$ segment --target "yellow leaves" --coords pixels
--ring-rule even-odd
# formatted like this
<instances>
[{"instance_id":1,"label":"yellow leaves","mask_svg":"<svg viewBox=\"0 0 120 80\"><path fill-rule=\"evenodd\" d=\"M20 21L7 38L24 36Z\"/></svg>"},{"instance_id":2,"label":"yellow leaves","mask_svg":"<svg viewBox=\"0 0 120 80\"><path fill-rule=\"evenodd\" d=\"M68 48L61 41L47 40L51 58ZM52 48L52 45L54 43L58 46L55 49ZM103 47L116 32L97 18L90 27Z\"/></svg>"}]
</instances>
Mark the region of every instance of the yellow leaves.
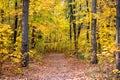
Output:
<instances>
[{"instance_id":1,"label":"yellow leaves","mask_svg":"<svg viewBox=\"0 0 120 80\"><path fill-rule=\"evenodd\" d=\"M15 62L19 63L20 62L22 57L22 53L18 50L15 51L8 56L10 56L12 61Z\"/></svg>"},{"instance_id":2,"label":"yellow leaves","mask_svg":"<svg viewBox=\"0 0 120 80\"><path fill-rule=\"evenodd\" d=\"M14 49L15 51L10 54L10 56L13 62L15 62L19 63L21 60L22 55L21 54L21 36L20 36L16 38L16 43L14 45Z\"/></svg>"},{"instance_id":3,"label":"yellow leaves","mask_svg":"<svg viewBox=\"0 0 120 80\"><path fill-rule=\"evenodd\" d=\"M97 34L99 35L99 39L96 41L98 42L103 46L100 48L104 49L107 48L108 51L112 53L115 51L115 36L114 38L116 31L114 26L113 28L113 24L111 22L113 18L110 18L102 22L102 20L98 20L100 25L100 27L98 24L98 33Z\"/></svg>"},{"instance_id":4,"label":"yellow leaves","mask_svg":"<svg viewBox=\"0 0 120 80\"><path fill-rule=\"evenodd\" d=\"M5 45L10 43L9 38L12 34L13 33L10 26L5 24L4 25L0 25L0 41L2 44L1 45L5 46Z\"/></svg>"},{"instance_id":5,"label":"yellow leaves","mask_svg":"<svg viewBox=\"0 0 120 80\"><path fill-rule=\"evenodd\" d=\"M13 32L10 26L10 25L5 24L1 24L0 27L0 58L1 60L0 61L2 62L9 58L10 54L9 56L9 50L8 49L11 42L10 38Z\"/></svg>"},{"instance_id":6,"label":"yellow leaves","mask_svg":"<svg viewBox=\"0 0 120 80\"><path fill-rule=\"evenodd\" d=\"M9 55L5 55L2 59L4 61L8 59L9 57Z\"/></svg>"},{"instance_id":7,"label":"yellow leaves","mask_svg":"<svg viewBox=\"0 0 120 80\"><path fill-rule=\"evenodd\" d=\"M51 32L53 28L52 26L47 26L41 25L37 28L39 32L40 30L43 34L44 32L44 35L49 35Z\"/></svg>"},{"instance_id":8,"label":"yellow leaves","mask_svg":"<svg viewBox=\"0 0 120 80\"><path fill-rule=\"evenodd\" d=\"M45 1L41 1L41 3L38 4L38 3L36 3L31 5L31 9L33 9L34 11L40 11L40 10L48 10L48 11L53 11L55 6L55 2L50 0L48 1L48 0ZM33 7L32 5L34 5ZM35 5L36 4L36 5Z\"/></svg>"},{"instance_id":9,"label":"yellow leaves","mask_svg":"<svg viewBox=\"0 0 120 80\"><path fill-rule=\"evenodd\" d=\"M0 25L0 42L3 44L0 44L4 46L10 43L9 38L12 34L13 32L10 26L11 25L2 24L4 25Z\"/></svg>"},{"instance_id":10,"label":"yellow leaves","mask_svg":"<svg viewBox=\"0 0 120 80\"><path fill-rule=\"evenodd\" d=\"M27 53L29 54L31 58L34 58L35 54L37 53L36 50L31 50Z\"/></svg>"},{"instance_id":11,"label":"yellow leaves","mask_svg":"<svg viewBox=\"0 0 120 80\"><path fill-rule=\"evenodd\" d=\"M7 49L5 48L1 49L0 50L0 62L2 62L9 58L9 53Z\"/></svg>"},{"instance_id":12,"label":"yellow leaves","mask_svg":"<svg viewBox=\"0 0 120 80\"><path fill-rule=\"evenodd\" d=\"M70 2L72 3L68 3L71 5L75 5L75 2Z\"/></svg>"},{"instance_id":13,"label":"yellow leaves","mask_svg":"<svg viewBox=\"0 0 120 80\"><path fill-rule=\"evenodd\" d=\"M34 26L38 26L38 24L34 22L30 25Z\"/></svg>"},{"instance_id":14,"label":"yellow leaves","mask_svg":"<svg viewBox=\"0 0 120 80\"><path fill-rule=\"evenodd\" d=\"M13 73L16 74L24 74L21 68L18 68L14 70Z\"/></svg>"},{"instance_id":15,"label":"yellow leaves","mask_svg":"<svg viewBox=\"0 0 120 80\"><path fill-rule=\"evenodd\" d=\"M8 52L6 48L5 48L1 50L0 53L8 54Z\"/></svg>"},{"instance_id":16,"label":"yellow leaves","mask_svg":"<svg viewBox=\"0 0 120 80\"><path fill-rule=\"evenodd\" d=\"M17 58L12 58L13 61L17 63L21 62L21 59Z\"/></svg>"},{"instance_id":17,"label":"yellow leaves","mask_svg":"<svg viewBox=\"0 0 120 80\"><path fill-rule=\"evenodd\" d=\"M9 33L10 29L9 31L10 27L11 29L10 25L5 24L1 25L0 24L0 29L1 27L0 32L0 33L5 32L8 30Z\"/></svg>"},{"instance_id":18,"label":"yellow leaves","mask_svg":"<svg viewBox=\"0 0 120 80\"><path fill-rule=\"evenodd\" d=\"M115 60L114 55L111 53L104 53L104 52L101 54L97 54L99 60L99 64L109 63L113 63Z\"/></svg>"},{"instance_id":19,"label":"yellow leaves","mask_svg":"<svg viewBox=\"0 0 120 80\"><path fill-rule=\"evenodd\" d=\"M113 63L115 60L113 51L112 53L110 49L112 48L109 48L109 47L105 45L106 46L102 46L102 50L100 54L97 54L99 60L99 64L109 63Z\"/></svg>"},{"instance_id":20,"label":"yellow leaves","mask_svg":"<svg viewBox=\"0 0 120 80\"><path fill-rule=\"evenodd\" d=\"M116 8L111 8L111 12L113 13L114 12L115 13L116 12Z\"/></svg>"},{"instance_id":21,"label":"yellow leaves","mask_svg":"<svg viewBox=\"0 0 120 80\"><path fill-rule=\"evenodd\" d=\"M115 74L120 73L120 70L116 69L114 69L113 72Z\"/></svg>"},{"instance_id":22,"label":"yellow leaves","mask_svg":"<svg viewBox=\"0 0 120 80\"><path fill-rule=\"evenodd\" d=\"M92 13L92 18L95 19L99 19L99 15L95 13Z\"/></svg>"}]
</instances>

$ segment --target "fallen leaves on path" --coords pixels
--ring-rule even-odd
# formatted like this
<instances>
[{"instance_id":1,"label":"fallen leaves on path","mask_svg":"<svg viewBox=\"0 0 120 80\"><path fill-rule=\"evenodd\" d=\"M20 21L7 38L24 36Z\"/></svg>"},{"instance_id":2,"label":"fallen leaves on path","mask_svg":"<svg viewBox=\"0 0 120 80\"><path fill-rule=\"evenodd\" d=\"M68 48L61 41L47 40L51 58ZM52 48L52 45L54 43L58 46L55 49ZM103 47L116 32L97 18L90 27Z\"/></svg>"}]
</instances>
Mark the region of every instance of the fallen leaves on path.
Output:
<instances>
[{"instance_id":1,"label":"fallen leaves on path","mask_svg":"<svg viewBox=\"0 0 120 80\"><path fill-rule=\"evenodd\" d=\"M8 75L4 75L0 78L2 79L9 80L20 80L18 79L23 80L97 80L97 77L96 79L89 76L89 77L87 76L93 74L91 70L92 70L92 67L90 67L82 60L78 59L74 57L65 57L64 54L47 54L41 62L31 62L29 68L22 68L22 71L25 71L21 74L17 75L10 74ZM87 71L91 72L92 73L87 73Z\"/></svg>"}]
</instances>

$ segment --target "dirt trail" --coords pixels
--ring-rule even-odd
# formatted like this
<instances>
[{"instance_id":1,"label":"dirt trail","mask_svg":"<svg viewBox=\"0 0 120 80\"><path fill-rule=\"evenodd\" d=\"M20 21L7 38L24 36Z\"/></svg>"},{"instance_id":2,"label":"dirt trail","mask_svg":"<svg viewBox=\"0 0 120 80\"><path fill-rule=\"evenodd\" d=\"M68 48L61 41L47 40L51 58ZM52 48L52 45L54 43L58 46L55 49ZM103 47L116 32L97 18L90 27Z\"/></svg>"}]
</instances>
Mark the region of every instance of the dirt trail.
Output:
<instances>
[{"instance_id":1,"label":"dirt trail","mask_svg":"<svg viewBox=\"0 0 120 80\"><path fill-rule=\"evenodd\" d=\"M64 54L49 54L42 60L42 64L34 63L32 63L30 64L32 69L30 71L28 70L24 71L24 75L13 77L12 76L11 80L92 80L94 79L89 79L91 78L87 79L87 77L85 75L85 71L86 67L84 63L83 61L82 63L82 61L75 58L67 57L64 56ZM10 80L10 79L11 78L7 79Z\"/></svg>"}]
</instances>

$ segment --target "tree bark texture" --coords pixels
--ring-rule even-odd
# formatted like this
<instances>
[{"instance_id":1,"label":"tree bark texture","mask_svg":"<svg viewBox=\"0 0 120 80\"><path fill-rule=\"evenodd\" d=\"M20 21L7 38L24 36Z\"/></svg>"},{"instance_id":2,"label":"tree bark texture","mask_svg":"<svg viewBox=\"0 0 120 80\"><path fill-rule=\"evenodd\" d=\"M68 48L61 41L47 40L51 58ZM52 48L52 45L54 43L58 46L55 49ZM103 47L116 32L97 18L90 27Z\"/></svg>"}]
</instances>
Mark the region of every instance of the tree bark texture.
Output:
<instances>
[{"instance_id":1,"label":"tree bark texture","mask_svg":"<svg viewBox=\"0 0 120 80\"><path fill-rule=\"evenodd\" d=\"M23 8L22 21L22 50L21 51L23 55L22 63L22 67L27 67L29 63L29 53L28 55L29 48L28 35L28 19L29 5L29 0L23 0Z\"/></svg>"},{"instance_id":2,"label":"tree bark texture","mask_svg":"<svg viewBox=\"0 0 120 80\"><path fill-rule=\"evenodd\" d=\"M97 64L98 63L97 54L97 48L96 35L96 25L97 21L95 17L94 16L92 17L92 29L91 27L92 31L91 29L92 33L92 54L91 63L93 64ZM92 0L92 11L93 15L95 14L96 14L96 12L97 0Z\"/></svg>"}]
</instances>

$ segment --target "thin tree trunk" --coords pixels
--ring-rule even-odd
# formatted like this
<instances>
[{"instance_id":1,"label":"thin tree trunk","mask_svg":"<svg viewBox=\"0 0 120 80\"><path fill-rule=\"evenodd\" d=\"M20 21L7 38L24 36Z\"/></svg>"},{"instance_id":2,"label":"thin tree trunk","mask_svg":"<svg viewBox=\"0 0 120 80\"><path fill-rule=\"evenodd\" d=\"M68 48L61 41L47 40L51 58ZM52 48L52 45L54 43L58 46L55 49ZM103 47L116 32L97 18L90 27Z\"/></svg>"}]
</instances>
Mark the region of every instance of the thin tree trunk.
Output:
<instances>
[{"instance_id":1,"label":"thin tree trunk","mask_svg":"<svg viewBox=\"0 0 120 80\"><path fill-rule=\"evenodd\" d=\"M73 13L71 2L72 4L72 0L70 0L69 4L70 2L69 6L70 10L70 41L72 41L72 26L73 16L72 11Z\"/></svg>"},{"instance_id":2,"label":"thin tree trunk","mask_svg":"<svg viewBox=\"0 0 120 80\"><path fill-rule=\"evenodd\" d=\"M87 25L87 30L86 37L88 44L89 42L89 32L90 26L90 22L88 22ZM89 8L88 4L88 0L86 0L87 11L89 14L89 9L87 8ZM89 15L88 16L89 18Z\"/></svg>"},{"instance_id":3,"label":"thin tree trunk","mask_svg":"<svg viewBox=\"0 0 120 80\"><path fill-rule=\"evenodd\" d=\"M17 33L18 20L18 13L16 12L15 17L15 21L14 34L14 43L13 41L14 45L16 43ZM18 4L17 0L15 2L15 11L18 11L17 10Z\"/></svg>"},{"instance_id":4,"label":"thin tree trunk","mask_svg":"<svg viewBox=\"0 0 120 80\"><path fill-rule=\"evenodd\" d=\"M79 23L81 24L78 24L78 28L77 37L77 41L78 41L78 37L79 38L82 26L83 23ZM81 11L81 6L80 4L79 11ZM80 19L80 18L81 17L77 18ZM77 43L78 43L78 42L77 42Z\"/></svg>"},{"instance_id":5,"label":"thin tree trunk","mask_svg":"<svg viewBox=\"0 0 120 80\"><path fill-rule=\"evenodd\" d=\"M1 22L3 25L4 21L4 10L1 10Z\"/></svg>"},{"instance_id":6,"label":"thin tree trunk","mask_svg":"<svg viewBox=\"0 0 120 80\"><path fill-rule=\"evenodd\" d=\"M116 56L116 69L120 70L120 0L117 1L117 6L116 11L117 9L116 16L116 49L117 47ZM120 72L117 76L117 78L120 78Z\"/></svg>"},{"instance_id":7,"label":"thin tree trunk","mask_svg":"<svg viewBox=\"0 0 120 80\"><path fill-rule=\"evenodd\" d=\"M98 44L97 42L98 47L97 45L98 49L99 54L101 51L101 45L100 40L100 36L98 33L97 36ZM99 31L97 32L99 33Z\"/></svg>"},{"instance_id":8,"label":"thin tree trunk","mask_svg":"<svg viewBox=\"0 0 120 80\"><path fill-rule=\"evenodd\" d=\"M21 50L23 55L22 66L23 67L27 67L29 63L29 53L28 55L29 48L28 35L28 19L29 5L29 0L23 0L23 8L22 21L22 50Z\"/></svg>"},{"instance_id":9,"label":"thin tree trunk","mask_svg":"<svg viewBox=\"0 0 120 80\"><path fill-rule=\"evenodd\" d=\"M72 40L72 26L71 21L72 23L71 19L71 15L70 17L70 43Z\"/></svg>"},{"instance_id":10,"label":"thin tree trunk","mask_svg":"<svg viewBox=\"0 0 120 80\"><path fill-rule=\"evenodd\" d=\"M98 63L97 54L97 48L96 35L96 25L97 21L94 17L93 15L92 22L92 31L91 29L92 33L92 54L91 63L93 64L97 64ZM95 14L96 14L96 12L97 0L92 0L92 13Z\"/></svg>"},{"instance_id":11,"label":"thin tree trunk","mask_svg":"<svg viewBox=\"0 0 120 80\"><path fill-rule=\"evenodd\" d=\"M82 24L82 23L78 25L78 29L77 40L79 38L81 30Z\"/></svg>"},{"instance_id":12,"label":"thin tree trunk","mask_svg":"<svg viewBox=\"0 0 120 80\"><path fill-rule=\"evenodd\" d=\"M89 38L90 40L89 35L89 31L90 27L89 26L89 22L87 26L87 31L86 35L87 43L89 43Z\"/></svg>"},{"instance_id":13,"label":"thin tree trunk","mask_svg":"<svg viewBox=\"0 0 120 80\"><path fill-rule=\"evenodd\" d=\"M35 26L33 26L32 29L32 35L31 44L31 48L34 49L35 47Z\"/></svg>"},{"instance_id":14,"label":"thin tree trunk","mask_svg":"<svg viewBox=\"0 0 120 80\"><path fill-rule=\"evenodd\" d=\"M75 20L76 20L76 16L73 16L73 25L74 37L74 44L75 50L74 54L77 55L78 51L77 38L77 33L76 29L77 31ZM74 15L76 13L75 10L75 4L71 7L73 7L72 14ZM75 0L72 1L75 2Z\"/></svg>"},{"instance_id":15,"label":"thin tree trunk","mask_svg":"<svg viewBox=\"0 0 120 80\"><path fill-rule=\"evenodd\" d=\"M0 76L2 73L2 63L0 61Z\"/></svg>"},{"instance_id":16,"label":"thin tree trunk","mask_svg":"<svg viewBox=\"0 0 120 80\"><path fill-rule=\"evenodd\" d=\"M76 23L73 23L73 27L74 35L74 41L75 53L77 55L78 48L77 43L77 36L76 27ZM75 21L75 18L74 19Z\"/></svg>"}]
</instances>

